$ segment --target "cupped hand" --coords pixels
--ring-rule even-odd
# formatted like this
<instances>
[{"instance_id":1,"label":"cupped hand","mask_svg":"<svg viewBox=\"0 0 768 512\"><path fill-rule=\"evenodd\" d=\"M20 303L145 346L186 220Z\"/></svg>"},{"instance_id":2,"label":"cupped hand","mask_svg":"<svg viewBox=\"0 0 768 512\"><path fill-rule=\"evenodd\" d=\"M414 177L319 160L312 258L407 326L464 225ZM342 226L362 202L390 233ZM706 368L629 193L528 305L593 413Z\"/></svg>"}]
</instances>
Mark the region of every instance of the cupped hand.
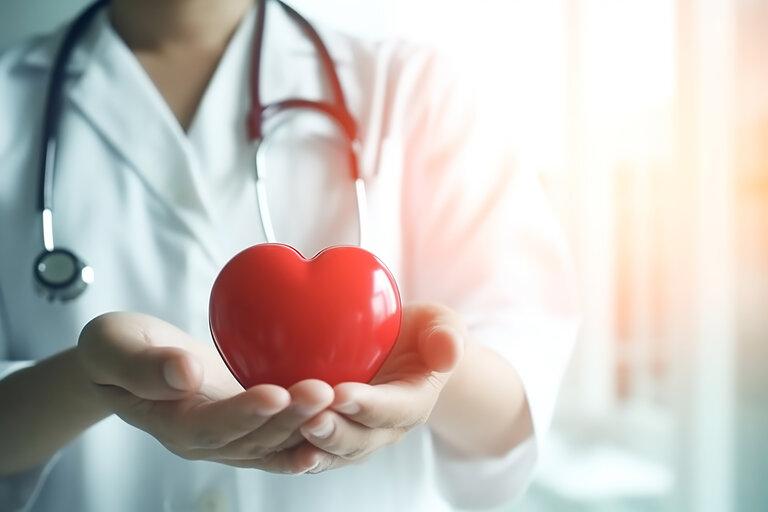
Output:
<instances>
[{"instance_id":1,"label":"cupped hand","mask_svg":"<svg viewBox=\"0 0 768 512\"><path fill-rule=\"evenodd\" d=\"M302 381L287 389L273 385L260 385L244 390L231 374L212 345L201 343L174 326L151 316L132 313L106 313L89 322L81 333L77 350L82 367L104 401L104 406L128 423L149 433L175 454L190 460L210 460L240 467L251 467L279 473L302 473L317 464L313 454L302 449L288 449L304 442L298 427L333 403L333 391L329 385L317 380Z\"/></svg>"},{"instance_id":2,"label":"cupped hand","mask_svg":"<svg viewBox=\"0 0 768 512\"><path fill-rule=\"evenodd\" d=\"M332 406L302 425L301 432L311 446L300 446L294 449L314 465L309 472L315 473L342 466L362 459L382 447L396 442L409 430L426 422L452 372L460 362L464 347L464 327L457 314L442 306L425 304L405 307L401 332L391 353L371 384L341 383L334 388L335 396Z\"/></svg>"}]
</instances>

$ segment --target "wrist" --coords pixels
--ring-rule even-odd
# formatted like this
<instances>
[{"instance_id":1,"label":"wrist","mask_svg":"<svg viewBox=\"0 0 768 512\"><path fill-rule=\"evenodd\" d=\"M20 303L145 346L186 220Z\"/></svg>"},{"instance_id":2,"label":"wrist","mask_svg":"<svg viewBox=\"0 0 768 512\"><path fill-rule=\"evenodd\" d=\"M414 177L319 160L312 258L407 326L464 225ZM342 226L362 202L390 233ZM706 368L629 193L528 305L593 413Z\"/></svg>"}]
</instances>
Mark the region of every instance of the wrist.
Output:
<instances>
[{"instance_id":1,"label":"wrist","mask_svg":"<svg viewBox=\"0 0 768 512\"><path fill-rule=\"evenodd\" d=\"M446 427L450 428L455 413L461 406L461 401L466 393L466 387L472 384L467 378L470 373L470 367L479 347L468 339L465 343L462 357L458 364L449 377L441 390L437 400L428 420L427 424L438 436Z\"/></svg>"},{"instance_id":2,"label":"wrist","mask_svg":"<svg viewBox=\"0 0 768 512\"><path fill-rule=\"evenodd\" d=\"M109 415L109 410L96 395L96 391L80 365L75 348L71 348L11 374L0 381L0 408L3 412L0 419L0 452L3 456L0 461L0 474L11 474L28 469L43 462L76 436L95 423Z\"/></svg>"},{"instance_id":3,"label":"wrist","mask_svg":"<svg viewBox=\"0 0 768 512\"><path fill-rule=\"evenodd\" d=\"M476 343L468 343L463 358L444 388L428 422L433 433L457 453L473 456L502 456L532 434L529 409L522 384L514 368L494 351Z\"/></svg>"}]
</instances>

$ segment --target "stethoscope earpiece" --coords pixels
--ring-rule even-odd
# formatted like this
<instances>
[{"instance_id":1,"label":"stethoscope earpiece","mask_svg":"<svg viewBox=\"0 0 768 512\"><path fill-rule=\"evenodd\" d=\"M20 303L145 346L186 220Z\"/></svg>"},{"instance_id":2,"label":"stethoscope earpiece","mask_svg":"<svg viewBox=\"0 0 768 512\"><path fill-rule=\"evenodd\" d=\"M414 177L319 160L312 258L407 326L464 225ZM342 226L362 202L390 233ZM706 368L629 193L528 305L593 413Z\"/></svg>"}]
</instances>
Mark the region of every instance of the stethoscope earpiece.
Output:
<instances>
[{"instance_id":1,"label":"stethoscope earpiece","mask_svg":"<svg viewBox=\"0 0 768 512\"><path fill-rule=\"evenodd\" d=\"M55 248L51 250L44 250L36 259L34 265L34 279L39 292L50 301L59 301L64 302L78 297L94 279L94 270L71 251L61 248Z\"/></svg>"}]
</instances>

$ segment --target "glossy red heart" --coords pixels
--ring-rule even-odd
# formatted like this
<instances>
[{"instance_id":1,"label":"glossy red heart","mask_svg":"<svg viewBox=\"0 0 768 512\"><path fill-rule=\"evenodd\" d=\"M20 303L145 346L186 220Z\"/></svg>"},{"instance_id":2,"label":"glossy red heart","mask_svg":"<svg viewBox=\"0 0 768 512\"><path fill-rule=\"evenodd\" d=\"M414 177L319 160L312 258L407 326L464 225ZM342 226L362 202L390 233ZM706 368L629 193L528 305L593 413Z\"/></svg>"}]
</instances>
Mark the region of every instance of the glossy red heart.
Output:
<instances>
[{"instance_id":1,"label":"glossy red heart","mask_svg":"<svg viewBox=\"0 0 768 512\"><path fill-rule=\"evenodd\" d=\"M402 310L399 292L392 274L376 256L358 247L340 246L325 249L308 261L292 247L282 244L258 244L238 253L223 268L214 283L210 297L209 312L210 329L216 346L232 373L246 389L256 384L269 383L287 387L306 378L320 379L332 385L347 381L368 382L377 372L394 345L400 329Z\"/></svg>"}]
</instances>

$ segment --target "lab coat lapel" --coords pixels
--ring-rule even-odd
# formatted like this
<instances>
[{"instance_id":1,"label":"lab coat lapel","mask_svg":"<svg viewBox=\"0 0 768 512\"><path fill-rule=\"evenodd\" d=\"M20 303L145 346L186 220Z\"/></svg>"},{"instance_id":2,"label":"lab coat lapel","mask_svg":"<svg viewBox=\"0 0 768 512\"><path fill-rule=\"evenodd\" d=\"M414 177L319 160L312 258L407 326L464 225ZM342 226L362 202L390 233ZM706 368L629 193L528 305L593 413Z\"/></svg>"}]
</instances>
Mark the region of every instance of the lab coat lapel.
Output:
<instances>
[{"instance_id":1,"label":"lab coat lapel","mask_svg":"<svg viewBox=\"0 0 768 512\"><path fill-rule=\"evenodd\" d=\"M139 63L110 26L105 12L93 22L101 25L90 60L68 95L72 105L84 115L112 148L139 176L152 193L158 197L199 242L214 264L221 265L223 261L214 238L211 220L205 199L199 192L203 189L193 168L193 159L185 135L169 108Z\"/></svg>"},{"instance_id":2,"label":"lab coat lapel","mask_svg":"<svg viewBox=\"0 0 768 512\"><path fill-rule=\"evenodd\" d=\"M190 142L143 68L112 28L105 12L100 12L93 21L93 26L75 52L69 66L69 75L79 75L67 94L72 106L88 119L94 128L116 153L141 179L146 186L191 233L214 264L220 267L226 260L218 243L215 225L220 219L215 218L207 188L201 175L207 169L199 169ZM323 84L315 49L293 20L274 2L269 2L262 65L262 96L267 103L292 96L321 98L314 89ZM202 161L212 162L231 149L232 144L243 144L244 127L236 137L230 131L218 132L223 112L231 107L243 109L242 120L248 105L247 100L214 94L211 98L204 97L201 106L204 115L190 133L190 137L209 138L204 148L211 153L203 155ZM59 43L57 37L52 47L29 56L27 63L36 66L50 66ZM330 49L336 64L346 65L351 57L332 45ZM241 75L247 86L238 90L248 92L247 69ZM227 102L224 109L218 110L220 100ZM246 30L244 37L252 37L252 30ZM253 23L253 13L245 23ZM234 87L222 87L229 93Z\"/></svg>"},{"instance_id":3,"label":"lab coat lapel","mask_svg":"<svg viewBox=\"0 0 768 512\"><path fill-rule=\"evenodd\" d=\"M223 179L249 185L253 183L256 147L247 140L246 120L250 105L252 52L257 12L255 8L241 21L207 88L189 131L187 140L197 155L198 173L204 174L203 181L210 185ZM313 47L276 2L268 2L262 56L262 98L269 102L291 96L301 96L301 86L306 83L306 77L297 71L297 64L313 61ZM231 211L221 208L221 199L212 196L218 189L214 186L203 186L198 191L203 203L211 206L209 213L215 225L227 225ZM232 239L221 240L221 246L232 252ZM258 219L253 219L254 232L258 232ZM254 209L257 199L253 190Z\"/></svg>"},{"instance_id":4,"label":"lab coat lapel","mask_svg":"<svg viewBox=\"0 0 768 512\"><path fill-rule=\"evenodd\" d=\"M248 150L249 142L246 137L246 121L249 104L249 83L253 27L257 10L253 9L242 21L232 38L216 69L207 87L188 132L187 141L196 154L196 161L195 175L200 177L201 181L208 184L221 175L236 177L231 173L243 171L237 167L243 152ZM209 206L208 210L215 223L226 222L226 219L216 218L216 212L213 206L216 202L216 198L210 196L215 193L215 188L207 185L197 189L202 201ZM251 152L255 153L255 148L251 148Z\"/></svg>"}]
</instances>

